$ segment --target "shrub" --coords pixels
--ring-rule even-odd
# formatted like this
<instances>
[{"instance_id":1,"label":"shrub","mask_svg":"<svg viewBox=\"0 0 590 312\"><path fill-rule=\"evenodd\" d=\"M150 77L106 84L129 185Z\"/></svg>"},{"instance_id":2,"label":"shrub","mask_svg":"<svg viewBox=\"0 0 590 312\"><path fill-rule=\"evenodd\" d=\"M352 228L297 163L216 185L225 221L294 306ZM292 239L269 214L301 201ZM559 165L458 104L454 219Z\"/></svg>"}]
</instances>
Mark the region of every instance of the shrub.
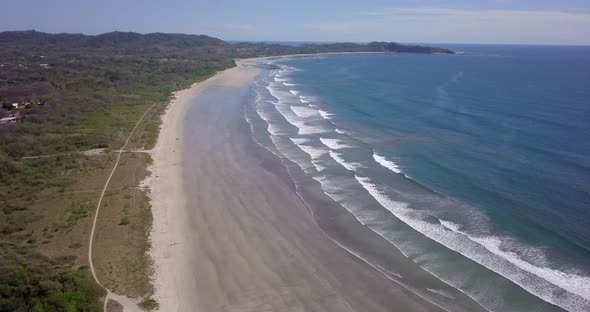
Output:
<instances>
[{"instance_id":1,"label":"shrub","mask_svg":"<svg viewBox=\"0 0 590 312\"><path fill-rule=\"evenodd\" d=\"M122 217L119 223L119 225L128 225L130 223L129 219L130 218L126 215Z\"/></svg>"},{"instance_id":2,"label":"shrub","mask_svg":"<svg viewBox=\"0 0 590 312\"><path fill-rule=\"evenodd\" d=\"M103 294L103 290L91 281L85 270L49 270L45 268L33 270L26 268L20 268L7 275L0 276L0 311L89 311L102 311L99 299Z\"/></svg>"},{"instance_id":3,"label":"shrub","mask_svg":"<svg viewBox=\"0 0 590 312\"><path fill-rule=\"evenodd\" d=\"M80 242L76 242L71 244L68 246L68 248L75 249L81 248L82 244Z\"/></svg>"},{"instance_id":4,"label":"shrub","mask_svg":"<svg viewBox=\"0 0 590 312\"><path fill-rule=\"evenodd\" d=\"M145 298L145 299L138 304L138 305L142 310L147 311L153 311L158 309L159 308L159 304L158 303L155 299L151 298Z\"/></svg>"}]
</instances>

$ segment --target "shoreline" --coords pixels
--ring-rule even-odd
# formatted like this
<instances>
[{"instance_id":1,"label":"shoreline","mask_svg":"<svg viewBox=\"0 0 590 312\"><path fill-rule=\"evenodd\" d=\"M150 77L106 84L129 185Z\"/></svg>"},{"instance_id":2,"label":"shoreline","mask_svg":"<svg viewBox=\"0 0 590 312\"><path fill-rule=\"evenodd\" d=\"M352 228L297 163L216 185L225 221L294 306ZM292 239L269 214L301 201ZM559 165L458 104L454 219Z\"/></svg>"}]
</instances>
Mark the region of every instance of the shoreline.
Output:
<instances>
[{"instance_id":1,"label":"shoreline","mask_svg":"<svg viewBox=\"0 0 590 312\"><path fill-rule=\"evenodd\" d=\"M385 54L389 53L394 54L398 52L323 52L321 53L299 54L289 54L285 55L269 56L261 57L245 59L240 60L245 61L252 60L250 61L267 60L273 60L285 58L296 58L313 57L325 55L338 55L361 54Z\"/></svg>"},{"instance_id":2,"label":"shoreline","mask_svg":"<svg viewBox=\"0 0 590 312\"><path fill-rule=\"evenodd\" d=\"M297 168L274 155L256 143L243 115L244 89L260 71L256 64L259 59L239 60L236 67L224 71L175 95L162 119L161 131L153 153L152 175L143 184L150 188L153 219L151 256L154 260L154 279L155 295L162 311L189 311L198 306L204 309L243 308L255 301L258 306L272 306L273 310L290 310L296 308L338 311L353 310L387 311L394 304L408 311L444 311L449 299L426 296L398 278L389 268L397 265L410 278L416 269L395 247L361 224L347 211L318 192L318 186L312 182L303 188L297 187ZM457 310L469 311L475 306L465 298L461 298ZM255 191L235 181L241 178L254 181ZM318 299L316 294L329 294L335 298L326 302ZM304 293L300 288L289 286L297 280L308 289ZM206 102L215 100L219 105L227 104L229 111ZM437 280L433 282L439 290L443 282ZM227 140L233 143L217 151ZM225 127L217 128L216 122L227 123ZM246 238L239 246L232 242ZM260 210L252 216L249 209ZM284 257L285 247L291 255ZM234 236L233 232L240 232L241 236ZM376 257L386 262L375 262Z\"/></svg>"},{"instance_id":3,"label":"shoreline","mask_svg":"<svg viewBox=\"0 0 590 312\"><path fill-rule=\"evenodd\" d=\"M471 255L466 256L460 247L449 248L444 240L431 237L429 232L407 221L402 214L374 193L382 192L366 186L358 176L371 178L376 185L382 183L378 170L385 166L377 160L377 167L358 156L362 152L360 147L340 152L340 159L332 155L332 150L339 154L339 146L355 147L356 140L364 143L362 139L339 129L349 130L346 111L338 111L336 96L321 91L309 82L314 81L323 82L310 77L309 72L316 73L323 61L315 60L311 65L290 60L290 62L278 62L274 72L260 78L263 82L262 87L257 89L262 96L257 109L253 109L254 120L258 119L255 133L259 134L263 146L272 151L279 145L281 152L278 156L298 164L292 166L295 172L304 167L307 174L291 174L295 176L314 176L313 180L298 182L302 200L317 211L315 219L326 235L363 261L396 282L412 286L421 294L457 298L464 302L476 304L475 310L501 311L504 304L513 306L515 310L521 307L534 307L546 311L564 311L549 297L541 296L517 278L498 271L496 267L481 264L480 259ZM346 182L351 170L364 190L358 192ZM395 181L387 186L392 198L401 190ZM332 122L329 114L341 112L340 119ZM315 125L322 130L316 134L307 130ZM308 71L307 75L298 76L291 71ZM323 156L327 147L331 157L334 162ZM361 170L352 167L352 162L366 167ZM440 287L428 287L431 282L445 284ZM325 196L316 190L323 187L329 195ZM341 218L356 219L343 222L331 221ZM348 210L353 217L347 217L341 210ZM316 203L320 197L328 197L324 202ZM337 206L331 214L326 207ZM491 284L497 286L482 293ZM374 233L361 234L368 228ZM331 66L321 70L338 70ZM427 248L410 248L421 244ZM338 64L335 58L327 63ZM314 123L321 114L321 123ZM362 201L349 194L358 194ZM342 143L329 142L338 138ZM394 256L401 251L407 255ZM306 110L309 105L312 109L311 113ZM358 209L366 204L367 209ZM371 196L365 197L365 190ZM368 224L359 227L357 223ZM459 310L452 305L452 311ZM400 173L393 169L387 168L396 173ZM271 140L268 131L273 134ZM340 205L332 201L344 203ZM412 270L412 266L420 269Z\"/></svg>"},{"instance_id":4,"label":"shoreline","mask_svg":"<svg viewBox=\"0 0 590 312\"><path fill-rule=\"evenodd\" d=\"M236 67L226 69L203 81L194 83L190 88L174 92L173 97L161 118L161 123L157 141L152 151L152 158L153 162L147 169L151 173L142 183L142 187L149 189L149 194L153 220L152 230L149 236L151 244L150 255L153 261L153 271L154 295L159 303L162 310L167 311L161 307L167 307L171 310L177 310L173 301L175 290L171 283L170 276L176 273L170 265L171 261L170 257L171 253L169 248L179 243L183 236L183 228L174 226L179 219L178 210L172 209L166 207L180 207L186 205L186 195L182 188L183 182L181 165L183 161L182 153L184 146L181 138L183 134L183 117L190 108L192 99L209 86L224 79L240 66L238 63ZM230 78L226 83L229 85L241 83L236 80Z\"/></svg>"},{"instance_id":5,"label":"shoreline","mask_svg":"<svg viewBox=\"0 0 590 312\"><path fill-rule=\"evenodd\" d=\"M254 133L253 121L246 117L253 141L259 149L280 161L281 169L277 170L287 184L293 184L293 190L308 209L314 223L331 242L379 273L393 283L407 290L418 297L445 311L489 311L463 291L451 285L419 266L406 256L391 242L387 240L374 230L363 224L348 210L331 198L323 191L320 183L304 172L299 166L277 151L269 149L264 143L258 141ZM347 52L330 54L380 53L382 52ZM261 151L254 151L259 156ZM305 57L315 55L301 55ZM286 174L280 174L284 170Z\"/></svg>"}]
</instances>

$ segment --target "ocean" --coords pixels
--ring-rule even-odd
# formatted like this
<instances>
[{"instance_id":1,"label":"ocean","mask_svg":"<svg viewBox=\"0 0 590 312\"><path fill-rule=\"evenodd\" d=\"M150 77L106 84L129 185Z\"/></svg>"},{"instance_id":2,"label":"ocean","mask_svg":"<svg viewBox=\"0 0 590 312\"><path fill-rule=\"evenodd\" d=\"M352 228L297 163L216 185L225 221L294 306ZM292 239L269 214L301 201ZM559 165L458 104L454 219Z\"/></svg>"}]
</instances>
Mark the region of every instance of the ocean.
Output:
<instances>
[{"instance_id":1,"label":"ocean","mask_svg":"<svg viewBox=\"0 0 590 312\"><path fill-rule=\"evenodd\" d=\"M274 63L281 68L264 71L254 82L251 103L247 104L245 114L257 142L280 157L296 164L305 175L318 182L323 192L423 269L477 301L484 308L491 311L590 311L590 47L471 45L449 45L444 47L457 51L455 55L383 54L348 54L264 60L260 63Z\"/></svg>"}]
</instances>

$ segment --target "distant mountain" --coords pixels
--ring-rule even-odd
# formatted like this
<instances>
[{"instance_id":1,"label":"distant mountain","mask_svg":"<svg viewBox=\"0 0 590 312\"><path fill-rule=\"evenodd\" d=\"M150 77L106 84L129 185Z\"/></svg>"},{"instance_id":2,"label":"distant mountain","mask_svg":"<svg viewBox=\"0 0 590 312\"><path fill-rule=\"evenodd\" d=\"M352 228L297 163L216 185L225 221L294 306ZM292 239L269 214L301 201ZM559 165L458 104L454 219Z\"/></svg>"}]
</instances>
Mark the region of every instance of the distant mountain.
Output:
<instances>
[{"instance_id":1,"label":"distant mountain","mask_svg":"<svg viewBox=\"0 0 590 312\"><path fill-rule=\"evenodd\" d=\"M34 31L8 31L0 33L0 46L37 46L41 45L43 46L50 45L80 45L85 41L87 36L80 34L50 34Z\"/></svg>"},{"instance_id":2,"label":"distant mountain","mask_svg":"<svg viewBox=\"0 0 590 312\"><path fill-rule=\"evenodd\" d=\"M207 46L224 46L229 47L231 45L220 39L204 35L170 34L158 33L142 34L131 32L112 32L94 36L81 34L68 34L64 33L56 34L51 34L32 30L30 31L16 31L0 32L0 46L39 46L69 48L104 48L108 47L115 48L146 48L158 46L164 46L182 49L183 48L191 48Z\"/></svg>"},{"instance_id":3,"label":"distant mountain","mask_svg":"<svg viewBox=\"0 0 590 312\"><path fill-rule=\"evenodd\" d=\"M228 57L247 57L334 52L386 52L409 53L421 53L430 54L437 53L454 54L449 50L444 48L404 45L392 42L373 42L366 44L351 43L305 44L298 46L280 44L258 43L239 43L231 44L220 39L204 35L174 34L156 33L142 34L131 32L111 32L98 35L70 34L63 33L57 34L52 34L31 30L29 31L16 31L0 32L0 47L7 49L14 49L27 48L35 50L50 49L50 50L89 49L112 50L117 53L134 54L166 54L175 53L185 55L192 54L211 54Z\"/></svg>"},{"instance_id":4,"label":"distant mountain","mask_svg":"<svg viewBox=\"0 0 590 312\"><path fill-rule=\"evenodd\" d=\"M151 33L143 35L142 34L127 32L110 32L93 37L90 41L91 45L102 46L106 45L115 46L167 46L181 49L184 48L193 48L207 46L214 46L229 47L231 45L220 39L204 35L171 34L159 33Z\"/></svg>"}]
</instances>

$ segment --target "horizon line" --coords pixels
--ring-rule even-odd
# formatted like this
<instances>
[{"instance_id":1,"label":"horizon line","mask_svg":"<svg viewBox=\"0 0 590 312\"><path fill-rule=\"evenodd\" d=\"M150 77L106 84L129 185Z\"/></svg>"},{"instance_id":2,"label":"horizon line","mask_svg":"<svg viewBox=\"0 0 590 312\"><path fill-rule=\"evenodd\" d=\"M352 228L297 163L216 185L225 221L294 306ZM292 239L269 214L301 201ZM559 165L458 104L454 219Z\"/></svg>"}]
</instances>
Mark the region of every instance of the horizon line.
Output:
<instances>
[{"instance_id":1,"label":"horizon line","mask_svg":"<svg viewBox=\"0 0 590 312\"><path fill-rule=\"evenodd\" d=\"M29 31L56 35L61 34L83 35L90 36L97 36L115 32L126 33L134 33L144 35L160 33L158 34L171 34L194 35L203 35L222 40L229 43L233 42L238 43L242 42L257 43L309 43L322 44L347 43L366 44L372 42L394 42L402 44L425 45L423 44L434 45L486 45L509 46L557 46L580 47L590 47L590 43L584 44L552 43L497 43L487 42L483 43L455 42L408 42L385 40L355 41L338 41L322 40L318 41L314 40L262 40L240 39L225 39L207 34L203 33L173 32L146 32L115 30L98 33L70 32L52 32L33 29L26 29L24 30L0 30L0 33L5 32L25 32Z\"/></svg>"}]
</instances>

